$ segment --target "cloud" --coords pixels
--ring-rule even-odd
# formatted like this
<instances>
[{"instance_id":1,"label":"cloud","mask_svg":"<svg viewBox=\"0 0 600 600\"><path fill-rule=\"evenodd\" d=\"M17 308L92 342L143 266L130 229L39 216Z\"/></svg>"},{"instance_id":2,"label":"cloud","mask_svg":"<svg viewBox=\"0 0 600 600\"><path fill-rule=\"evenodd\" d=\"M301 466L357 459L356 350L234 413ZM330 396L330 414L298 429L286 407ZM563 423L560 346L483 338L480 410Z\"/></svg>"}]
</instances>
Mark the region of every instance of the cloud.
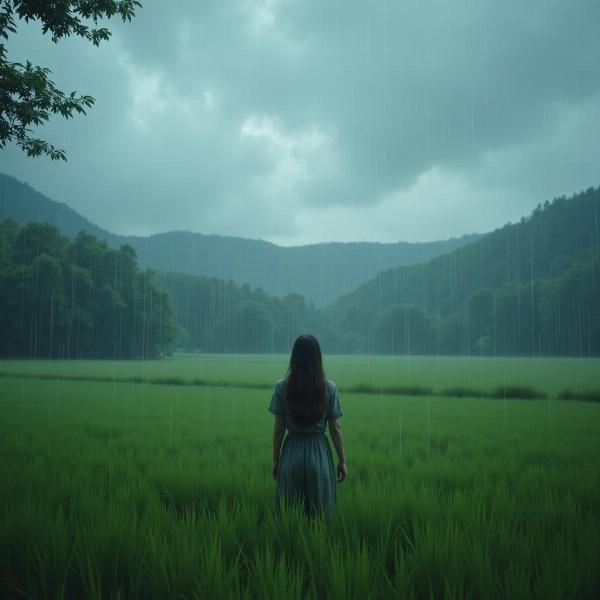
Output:
<instances>
[{"instance_id":1,"label":"cloud","mask_svg":"<svg viewBox=\"0 0 600 600\"><path fill-rule=\"evenodd\" d=\"M242 121L241 136L244 143L254 143L258 150L264 152L268 162L267 171L258 173L253 178L256 192L263 197L275 200L277 204L272 208L277 210L277 205L284 205L289 209L294 209L294 205L301 203L303 198L312 187L317 186L321 187L329 179L338 175L336 167L336 155L333 140L323 131L315 126L296 133L288 133L276 118L251 116Z\"/></svg>"},{"instance_id":2,"label":"cloud","mask_svg":"<svg viewBox=\"0 0 600 600\"><path fill-rule=\"evenodd\" d=\"M600 94L579 105L557 110L558 114L544 134L533 139L482 153L477 162L468 169L457 169L442 165L435 165L419 175L409 188L398 188L381 196L369 205L311 207L298 215L295 240L284 236L274 238L276 242L298 244L323 240L350 241L354 240L383 241L426 241L460 236L466 233L490 231L508 222L517 222L540 202L587 188L600 167L600 136L588 134L592 131L600 131Z\"/></svg>"},{"instance_id":3,"label":"cloud","mask_svg":"<svg viewBox=\"0 0 600 600\"><path fill-rule=\"evenodd\" d=\"M426 241L458 237L464 234L493 229L498 222L505 222L514 215L515 202L507 206L503 189L489 190L483 198L479 189L475 187L463 175L440 166L435 166L420 175L410 188L396 190L384 195L376 202L370 205L312 207L298 215L296 221L298 236L292 243L318 242L324 239L339 241L365 240L382 242L409 241ZM289 244L289 238L281 236L273 241Z\"/></svg>"},{"instance_id":4,"label":"cloud","mask_svg":"<svg viewBox=\"0 0 600 600\"><path fill-rule=\"evenodd\" d=\"M479 0L370 3L353 0L225 0L208 4L185 0L176 4L147 2L130 25L112 21L113 39L98 49L73 38L54 47L35 25L19 25L19 34L9 41L10 56L27 57L52 68L60 86L93 94L98 102L87 116L67 122L57 119L42 133L68 150L68 165L27 159L12 147L2 152L0 168L67 203L110 230L140 234L175 229L260 237L285 243L334 239L433 239L475 230L484 231L529 212L534 205L553 196L597 184L600 81L600 39L596 33L600 4L591 0L529 2Z\"/></svg>"}]
</instances>

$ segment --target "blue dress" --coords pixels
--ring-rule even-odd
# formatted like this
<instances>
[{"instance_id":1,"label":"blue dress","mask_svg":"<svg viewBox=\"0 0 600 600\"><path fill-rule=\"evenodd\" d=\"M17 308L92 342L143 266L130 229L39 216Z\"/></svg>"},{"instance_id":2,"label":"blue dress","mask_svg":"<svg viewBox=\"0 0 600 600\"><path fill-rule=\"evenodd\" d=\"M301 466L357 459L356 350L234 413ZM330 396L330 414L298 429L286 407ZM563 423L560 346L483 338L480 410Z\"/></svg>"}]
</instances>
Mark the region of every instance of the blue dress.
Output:
<instances>
[{"instance_id":1,"label":"blue dress","mask_svg":"<svg viewBox=\"0 0 600 600\"><path fill-rule=\"evenodd\" d=\"M336 473L331 448L325 434L327 427L327 422L343 416L336 385L332 381L327 381L328 395L328 411L326 417L308 426L299 425L293 422L282 396L286 383L286 379L281 379L276 384L268 411L277 416L283 418L287 432L282 445L276 485L276 503L278 507L281 497L289 503L299 502L309 514L320 510L329 511L334 507L337 495Z\"/></svg>"}]
</instances>

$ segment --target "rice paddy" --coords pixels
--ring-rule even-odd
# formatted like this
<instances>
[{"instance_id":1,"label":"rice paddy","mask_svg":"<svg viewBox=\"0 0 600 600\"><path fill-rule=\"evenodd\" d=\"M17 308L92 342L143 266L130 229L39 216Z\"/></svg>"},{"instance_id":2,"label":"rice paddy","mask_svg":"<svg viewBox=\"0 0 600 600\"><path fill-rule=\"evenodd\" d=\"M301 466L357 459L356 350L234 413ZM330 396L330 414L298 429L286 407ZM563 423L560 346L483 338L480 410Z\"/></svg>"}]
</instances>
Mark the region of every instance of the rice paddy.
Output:
<instances>
[{"instance_id":1,"label":"rice paddy","mask_svg":"<svg viewBox=\"0 0 600 600\"><path fill-rule=\"evenodd\" d=\"M327 357L326 370L342 391L344 434L350 477L340 486L337 510L330 521L310 521L292 508L277 518L273 510L274 484L270 474L272 417L267 411L271 385L286 370L286 356L188 356L149 362L77 361L1 361L0 387L0 589L3 597L56 598L396 598L401 597L596 598L600 587L600 405L576 399L600 389L600 360L383 357ZM527 387L541 394L528 400L488 397L496 387ZM486 395L443 393L458 388ZM558 399L567 390L573 398Z\"/></svg>"}]
</instances>

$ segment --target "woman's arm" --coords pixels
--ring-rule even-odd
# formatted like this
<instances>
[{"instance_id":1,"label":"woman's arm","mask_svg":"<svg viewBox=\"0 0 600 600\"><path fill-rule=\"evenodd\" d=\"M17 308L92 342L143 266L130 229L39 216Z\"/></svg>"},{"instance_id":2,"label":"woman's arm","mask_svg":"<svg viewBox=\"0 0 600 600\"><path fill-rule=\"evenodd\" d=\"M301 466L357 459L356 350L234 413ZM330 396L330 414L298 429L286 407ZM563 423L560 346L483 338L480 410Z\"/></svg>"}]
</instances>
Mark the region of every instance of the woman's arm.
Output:
<instances>
[{"instance_id":1,"label":"woman's arm","mask_svg":"<svg viewBox=\"0 0 600 600\"><path fill-rule=\"evenodd\" d=\"M275 423L273 433L273 465L272 470L273 478L277 480L277 476L279 461L280 451L284 436L285 432L285 427L283 417L275 416Z\"/></svg>"},{"instance_id":2,"label":"woman's arm","mask_svg":"<svg viewBox=\"0 0 600 600\"><path fill-rule=\"evenodd\" d=\"M341 425L337 419L329 420L329 429L332 441L338 457L337 478L338 482L343 482L347 475L347 469Z\"/></svg>"}]
</instances>

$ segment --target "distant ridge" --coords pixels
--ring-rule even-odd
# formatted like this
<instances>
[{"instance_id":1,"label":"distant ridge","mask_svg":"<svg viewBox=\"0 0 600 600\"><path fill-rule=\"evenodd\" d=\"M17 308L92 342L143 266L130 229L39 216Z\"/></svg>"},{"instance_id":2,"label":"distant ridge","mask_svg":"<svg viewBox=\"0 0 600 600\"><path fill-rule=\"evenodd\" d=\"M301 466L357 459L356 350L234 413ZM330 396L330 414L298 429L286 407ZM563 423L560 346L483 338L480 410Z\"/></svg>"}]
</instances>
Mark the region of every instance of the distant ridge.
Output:
<instances>
[{"instance_id":1,"label":"distant ridge","mask_svg":"<svg viewBox=\"0 0 600 600\"><path fill-rule=\"evenodd\" d=\"M22 224L31 221L46 221L57 226L64 235L72 238L82 229L114 246L129 244L136 249L140 265L157 270L212 277L263 288L268 293L277 297L297 292L319 307L332 302L341 295L349 293L381 271L405 265L421 264L466 245L480 238L479 233L448 240L422 243L382 243L360 242L341 243L335 242L293 247L281 247L266 241L177 231L157 234L146 237L116 235L94 224L64 203L54 201L13 177L0 174L0 218L10 218Z\"/></svg>"},{"instance_id":2,"label":"distant ridge","mask_svg":"<svg viewBox=\"0 0 600 600\"><path fill-rule=\"evenodd\" d=\"M114 235L92 223L87 219L64 203L52 200L31 187L27 183L23 183L11 176L0 174L0 219L11 218L21 224L31 221L45 221L58 226L62 233L68 237L73 238L82 229L99 238L111 243L115 242L119 236Z\"/></svg>"},{"instance_id":3,"label":"distant ridge","mask_svg":"<svg viewBox=\"0 0 600 600\"><path fill-rule=\"evenodd\" d=\"M600 188L591 187L568 198L562 196L538 205L530 215L515 223L509 223L471 243L419 266L402 266L382 271L350 293L339 297L325 312L332 327L355 336L366 344L367 335L381 315L392 315L402 307L410 306L446 322L446 334L458 341L451 353L470 352L480 343L498 339L508 333L514 337L497 344L499 351L506 353L560 353L574 355L578 346L582 355L584 339L589 353L600 338L600 321L597 316L600 299L597 286L600 255Z\"/></svg>"}]
</instances>

